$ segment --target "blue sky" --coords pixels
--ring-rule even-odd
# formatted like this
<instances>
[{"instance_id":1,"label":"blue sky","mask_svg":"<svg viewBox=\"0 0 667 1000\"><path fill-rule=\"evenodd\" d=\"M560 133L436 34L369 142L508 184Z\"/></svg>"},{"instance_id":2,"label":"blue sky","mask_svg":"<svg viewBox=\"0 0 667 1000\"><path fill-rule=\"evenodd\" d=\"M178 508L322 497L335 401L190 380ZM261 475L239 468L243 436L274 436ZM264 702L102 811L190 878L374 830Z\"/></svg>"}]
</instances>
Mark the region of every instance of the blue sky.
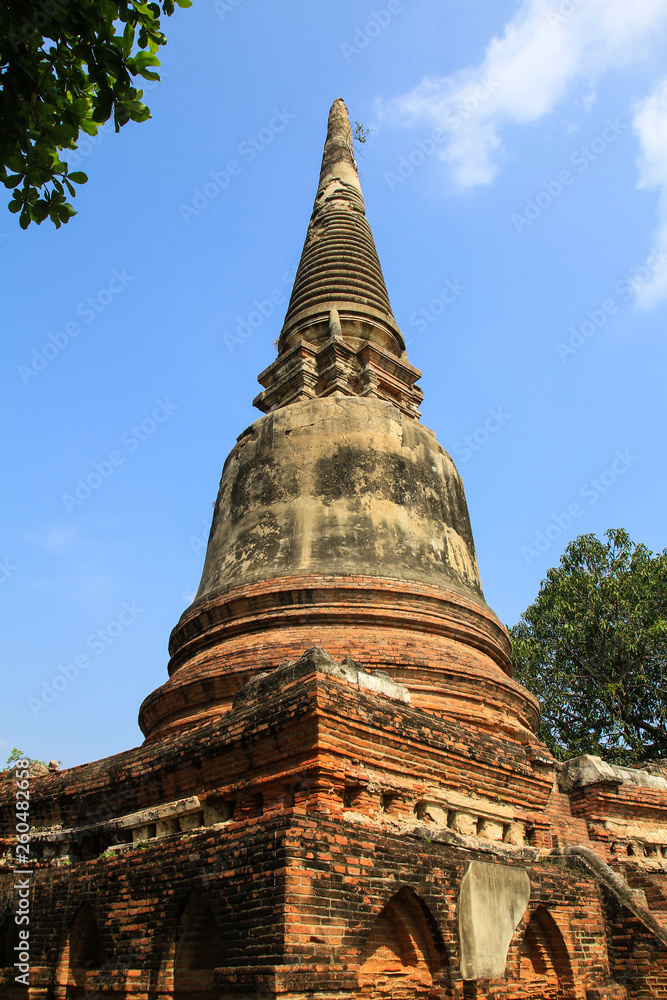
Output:
<instances>
[{"instance_id":1,"label":"blue sky","mask_svg":"<svg viewBox=\"0 0 667 1000\"><path fill-rule=\"evenodd\" d=\"M312 207L329 105L341 95L354 119L373 129L358 158L365 199L395 315L408 341L409 360L423 371L423 421L452 455L465 481L485 595L502 621L512 625L535 596L545 573L575 535L622 526L655 551L666 547L664 374L667 300L667 9L664 0L495 0L378 0L316 4L309 0L197 0L167 21L161 83L145 93L153 118L83 142L76 162L91 178L75 198L79 214L58 232L48 222L23 234L8 211L0 215L5 489L2 498L0 598L4 610L2 756L13 747L70 765L116 753L142 741L135 717L142 698L166 679L167 637L197 588L221 465L239 433L260 415L252 406L258 373L271 362ZM50 704L36 705L57 676L60 690ZM89 495L76 484L93 475Z\"/></svg>"}]
</instances>

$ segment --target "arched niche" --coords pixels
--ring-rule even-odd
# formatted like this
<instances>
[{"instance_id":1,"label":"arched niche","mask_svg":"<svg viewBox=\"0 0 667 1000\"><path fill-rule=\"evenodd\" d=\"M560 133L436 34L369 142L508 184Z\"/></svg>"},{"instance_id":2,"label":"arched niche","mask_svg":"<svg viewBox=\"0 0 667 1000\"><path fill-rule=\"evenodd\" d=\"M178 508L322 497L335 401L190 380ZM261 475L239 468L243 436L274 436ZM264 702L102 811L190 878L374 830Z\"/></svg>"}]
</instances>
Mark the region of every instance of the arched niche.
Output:
<instances>
[{"instance_id":1,"label":"arched niche","mask_svg":"<svg viewBox=\"0 0 667 1000\"><path fill-rule=\"evenodd\" d=\"M0 909L0 966L3 970L11 969L15 960L14 953L15 946L19 944L19 939L18 928L15 922L15 916L9 904L7 904Z\"/></svg>"},{"instance_id":2,"label":"arched niche","mask_svg":"<svg viewBox=\"0 0 667 1000\"><path fill-rule=\"evenodd\" d=\"M192 998L201 993L210 991L213 985L214 970L225 964L222 941L217 921L209 904L199 892L193 890L185 900L177 925L175 939L173 945L173 993L176 998Z\"/></svg>"},{"instance_id":3,"label":"arched niche","mask_svg":"<svg viewBox=\"0 0 667 1000\"><path fill-rule=\"evenodd\" d=\"M92 980L102 969L105 959L100 937L98 923L94 910L88 902L84 902L77 910L71 923L64 946L62 950L56 971L56 996L75 1000L87 997L91 990Z\"/></svg>"},{"instance_id":4,"label":"arched niche","mask_svg":"<svg viewBox=\"0 0 667 1000\"><path fill-rule=\"evenodd\" d=\"M543 905L539 905L532 914L525 931L520 949L520 977L522 984L530 985L532 996L534 991L544 1000L570 1000L575 997L572 968L567 946L560 930L553 917Z\"/></svg>"},{"instance_id":5,"label":"arched niche","mask_svg":"<svg viewBox=\"0 0 667 1000\"><path fill-rule=\"evenodd\" d=\"M14 966L19 954L16 948L21 942L18 926L15 921L15 915L8 903L0 909L0 996L5 1000L25 1000L27 993L26 987L15 980L15 975L20 974Z\"/></svg>"},{"instance_id":6,"label":"arched niche","mask_svg":"<svg viewBox=\"0 0 667 1000\"><path fill-rule=\"evenodd\" d=\"M412 1000L450 995L444 989L444 983L447 979L447 956L437 927L427 907L411 889L403 888L388 901L376 918L369 932L361 958L359 972L359 991L356 996L365 1000L389 1000Z\"/></svg>"}]
</instances>

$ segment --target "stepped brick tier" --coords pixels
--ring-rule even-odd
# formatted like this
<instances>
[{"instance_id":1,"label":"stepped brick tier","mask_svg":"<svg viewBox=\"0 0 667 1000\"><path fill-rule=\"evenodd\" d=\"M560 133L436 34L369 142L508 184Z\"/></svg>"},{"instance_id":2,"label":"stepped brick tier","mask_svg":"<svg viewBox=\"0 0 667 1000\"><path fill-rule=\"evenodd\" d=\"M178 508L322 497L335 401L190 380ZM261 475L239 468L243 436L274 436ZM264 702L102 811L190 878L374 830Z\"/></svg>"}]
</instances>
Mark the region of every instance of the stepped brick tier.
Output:
<instances>
[{"instance_id":1,"label":"stepped brick tier","mask_svg":"<svg viewBox=\"0 0 667 1000\"><path fill-rule=\"evenodd\" d=\"M111 758L65 770L20 764L0 777L0 997L36 1000L256 1000L399 1000L477 997L498 1000L622 1000L667 998L667 767L660 762L630 769L585 756L560 765L537 739L538 703L511 675L508 634L483 597L463 485L449 455L417 418L421 392L393 316L359 187L345 105L336 100L330 115L318 193L275 361L261 376L260 419L241 434L225 464L199 592L171 635L169 680L145 699L139 714L145 743Z\"/></svg>"}]
</instances>

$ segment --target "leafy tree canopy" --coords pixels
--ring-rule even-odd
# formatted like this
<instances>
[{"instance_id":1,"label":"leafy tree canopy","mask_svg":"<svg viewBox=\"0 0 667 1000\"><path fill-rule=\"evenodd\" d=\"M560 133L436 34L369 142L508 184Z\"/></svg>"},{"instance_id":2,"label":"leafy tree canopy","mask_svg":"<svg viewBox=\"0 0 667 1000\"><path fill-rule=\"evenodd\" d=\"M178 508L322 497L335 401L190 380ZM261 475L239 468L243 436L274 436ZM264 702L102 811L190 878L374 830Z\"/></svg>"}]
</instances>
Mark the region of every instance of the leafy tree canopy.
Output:
<instances>
[{"instance_id":1,"label":"leafy tree canopy","mask_svg":"<svg viewBox=\"0 0 667 1000\"><path fill-rule=\"evenodd\" d=\"M568 545L558 567L549 570L537 597L511 631L515 677L537 695L543 708L539 735L558 759L589 753L623 765L667 756L667 549L655 556L645 545L634 545L625 529L607 530L605 543L592 534L580 536Z\"/></svg>"},{"instance_id":2,"label":"leafy tree canopy","mask_svg":"<svg viewBox=\"0 0 667 1000\"><path fill-rule=\"evenodd\" d=\"M116 131L130 120L141 122L150 117L150 111L142 101L142 91L133 86L133 77L159 81L157 50L167 41L160 29L160 14L171 15L176 7L191 7L191 0L161 0L161 4L139 0L2 0L0 7L0 180L13 192L9 205L10 212L18 213L22 229L49 218L58 228L76 213L66 196L75 196L75 186L88 180L82 171L69 172L67 164L60 159L61 150L75 150L80 131L92 135L113 115Z\"/></svg>"}]
</instances>

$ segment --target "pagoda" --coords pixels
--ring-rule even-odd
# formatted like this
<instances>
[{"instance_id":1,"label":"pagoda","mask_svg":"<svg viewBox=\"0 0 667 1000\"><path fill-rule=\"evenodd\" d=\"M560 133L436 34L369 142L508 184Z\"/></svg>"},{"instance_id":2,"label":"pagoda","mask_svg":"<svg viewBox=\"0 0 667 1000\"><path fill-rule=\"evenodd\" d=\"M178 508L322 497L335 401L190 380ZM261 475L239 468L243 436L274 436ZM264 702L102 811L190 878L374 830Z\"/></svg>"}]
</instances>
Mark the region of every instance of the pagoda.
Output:
<instances>
[{"instance_id":1,"label":"pagoda","mask_svg":"<svg viewBox=\"0 0 667 1000\"><path fill-rule=\"evenodd\" d=\"M462 479L433 432L420 423L420 372L408 360L403 337L393 314L360 188L346 106L338 99L331 108L317 193L275 360L260 374L259 419L241 433L224 464L200 587L170 636L168 678L140 707L143 745L107 759L57 772L20 763L0 781L2 828L0 871L0 997L40 1000L255 1000L326 1000L490 997L505 1000L622 1000L667 997L667 774L661 765L623 769L588 755L560 765L538 739L539 705L512 677L509 635L484 599ZM29 785L29 852L17 850L16 791Z\"/></svg>"}]
</instances>

